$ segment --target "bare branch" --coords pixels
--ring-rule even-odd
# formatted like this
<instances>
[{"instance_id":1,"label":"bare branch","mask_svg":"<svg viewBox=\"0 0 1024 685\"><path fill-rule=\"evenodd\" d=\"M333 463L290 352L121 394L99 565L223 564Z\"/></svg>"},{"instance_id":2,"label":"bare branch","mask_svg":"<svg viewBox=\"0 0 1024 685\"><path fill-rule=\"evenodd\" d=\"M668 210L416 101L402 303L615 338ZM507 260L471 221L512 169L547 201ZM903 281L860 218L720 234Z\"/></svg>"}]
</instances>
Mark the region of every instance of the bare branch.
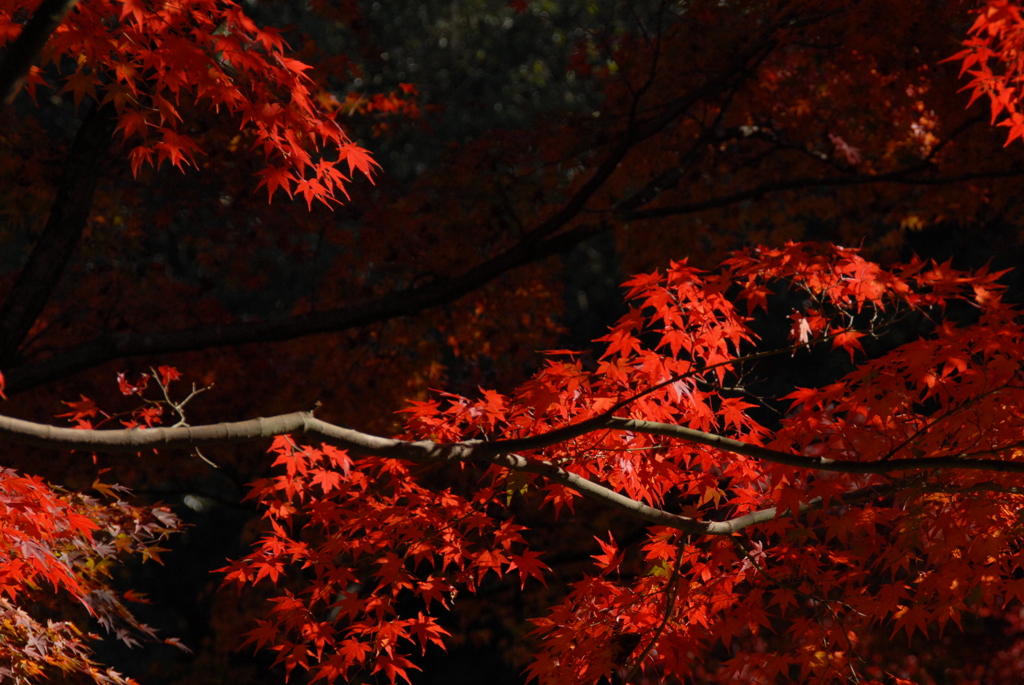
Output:
<instances>
[{"instance_id":1,"label":"bare branch","mask_svg":"<svg viewBox=\"0 0 1024 685\"><path fill-rule=\"evenodd\" d=\"M971 458L967 455L857 462L806 456L774 450L713 434L703 432L678 425L614 417L608 420L606 428L616 430L624 430L673 438L771 462L799 468L853 474L873 474L882 475L896 472L940 469L955 470L976 470L1009 473L1024 473L1024 462Z\"/></svg>"},{"instance_id":2,"label":"bare branch","mask_svg":"<svg viewBox=\"0 0 1024 685\"><path fill-rule=\"evenodd\" d=\"M807 456L775 450L678 425L617 417L602 416L541 435L518 439L486 441L472 440L454 443L438 443L430 441L410 441L381 437L342 427L317 419L310 412L297 412L271 417L199 426L158 427L142 429L90 430L56 427L0 415L0 438L36 447L104 452L132 452L163 447L189 449L206 446L244 442L290 434L301 434L350 451L356 455L372 455L421 463L486 461L508 468L552 477L554 465L519 455L518 451L541 449L586 434L603 430L614 430L657 435L797 468L853 474L874 474L941 469L952 470L975 470L1005 473L1024 473L1024 462L974 458L967 455L857 462Z\"/></svg>"},{"instance_id":3,"label":"bare branch","mask_svg":"<svg viewBox=\"0 0 1024 685\"><path fill-rule=\"evenodd\" d=\"M632 221L683 215L726 207L745 200L756 199L767 194L784 191L820 187L840 187L887 183L902 185L946 185L984 178L1010 178L1024 175L1024 170L1016 166L1008 169L975 172L950 176L913 176L918 172L928 169L930 165L917 165L882 174L863 174L828 177L810 176L774 182L760 183L742 191L691 203L624 212L618 215L621 220Z\"/></svg>"},{"instance_id":4,"label":"bare branch","mask_svg":"<svg viewBox=\"0 0 1024 685\"><path fill-rule=\"evenodd\" d=\"M602 502L650 523L674 528L689 534L708 535L730 535L752 525L769 521L780 515L774 507L722 521L702 521L652 507L574 473L553 462L516 454L515 448L527 446L532 450L563 442L573 436L604 430L622 430L673 438L792 467L855 474L876 474L937 469L956 469L1024 473L1024 462L954 457L940 457L867 462L849 462L787 453L676 425L614 417L601 417L540 436L522 439L488 441L472 440L454 443L389 439L342 427L317 419L307 411L237 422L208 425L109 430L85 430L58 427L0 416L0 438L31 446L101 452L135 452L155 448L185 448L195 450L204 446L243 442L290 434L300 435L345 449L354 455L370 455L425 464L447 462L487 462L510 470L532 473L561 484L593 500ZM800 505L800 513L821 506L821 498Z\"/></svg>"},{"instance_id":5,"label":"bare branch","mask_svg":"<svg viewBox=\"0 0 1024 685\"><path fill-rule=\"evenodd\" d=\"M88 221L101 168L113 136L116 122L113 110L94 104L79 128L65 160L55 199L46 224L17 280L0 305L0 362L8 366L16 359L17 351L49 299L77 244Z\"/></svg>"},{"instance_id":6,"label":"bare branch","mask_svg":"<svg viewBox=\"0 0 1024 685\"><path fill-rule=\"evenodd\" d=\"M103 430L84 430L50 426L8 417L0 417L0 436L19 443L40 447L107 452L135 452L158 447L195 449L203 446L243 442L288 434L301 434L347 450L354 455L371 455L421 463L486 461L510 469L539 475L564 485L587 497L603 502L653 524L669 526L689 533L704 534L728 534L734 531L726 524L702 522L648 506L566 470L550 462L529 459L517 454L493 450L494 443L478 441L444 444L427 441L407 441L384 438L337 426L317 419L306 411L240 422L191 427Z\"/></svg>"}]
</instances>

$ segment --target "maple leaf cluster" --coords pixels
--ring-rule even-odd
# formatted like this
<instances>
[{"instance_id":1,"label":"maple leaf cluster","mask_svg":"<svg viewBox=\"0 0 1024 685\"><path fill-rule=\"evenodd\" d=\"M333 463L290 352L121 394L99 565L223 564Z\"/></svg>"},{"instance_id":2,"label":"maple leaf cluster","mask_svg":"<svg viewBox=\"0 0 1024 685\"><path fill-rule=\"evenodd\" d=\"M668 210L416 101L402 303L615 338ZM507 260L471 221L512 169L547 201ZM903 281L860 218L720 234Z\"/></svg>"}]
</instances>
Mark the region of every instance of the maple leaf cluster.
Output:
<instances>
[{"instance_id":1,"label":"maple leaf cluster","mask_svg":"<svg viewBox=\"0 0 1024 685\"><path fill-rule=\"evenodd\" d=\"M1024 113L1020 105L1024 76L1024 8L1012 0L988 0L976 11L977 16L969 31L969 38L964 41L964 49L948 59L962 62L961 75L966 74L971 78L965 89L971 92L971 103L984 95L991 104L991 123L1010 128L1006 144L1024 136Z\"/></svg>"},{"instance_id":2,"label":"maple leaf cluster","mask_svg":"<svg viewBox=\"0 0 1024 685\"><path fill-rule=\"evenodd\" d=\"M164 505L139 506L128 503L128 489L96 479L91 488L99 497L68 491L50 485L37 476L25 476L6 468L0 470L0 677L19 683L41 682L52 678L55 672L84 675L100 685L132 685L135 681L94 662L86 642L99 636L84 632L74 621L38 620L39 607L68 611L68 604L81 607L103 630L129 646L138 646L141 639L158 640L156 632L133 615L125 602L148 603L146 597L131 590L119 593L110 584L111 571L132 556L161 563L161 542L180 529L180 520ZM71 411L57 416L69 419L78 430L90 430L117 419L126 428L161 424L164 404L170 404L166 387L181 376L177 369L161 365L152 375L164 393L164 402L149 400L122 415L104 413L87 397L65 403ZM121 373L117 379L122 394L142 396L152 376L143 373L133 385ZM180 648L187 649L171 636L162 641ZM181 403L170 405L180 410Z\"/></svg>"},{"instance_id":3,"label":"maple leaf cluster","mask_svg":"<svg viewBox=\"0 0 1024 685\"><path fill-rule=\"evenodd\" d=\"M131 680L94 662L85 641L97 636L83 633L73 622L37 619L39 607L59 607L61 601L80 606L109 633L130 645L138 644L138 637L157 638L152 629L136 620L123 601L145 601L141 596L128 592L121 594L109 587L109 571L132 554L157 560L162 549L156 544L179 527L177 518L165 507L136 507L121 499L125 489L96 482L93 487L104 496L100 499L53 488L39 478L20 475L9 468L0 471L0 664L0 676L6 681L21 683L42 682L57 673L79 673L103 685L127 685Z\"/></svg>"},{"instance_id":4,"label":"maple leaf cluster","mask_svg":"<svg viewBox=\"0 0 1024 685\"><path fill-rule=\"evenodd\" d=\"M408 678L406 648L441 643L444 633L430 614L492 572L544 579L546 568L505 505L516 496L565 514L599 483L608 490L597 498L655 522L638 551L621 547L613 536L597 541L596 570L572 583L562 600L534 622L539 650L527 673L540 683L597 683L607 678L672 677L710 682L772 682L779 677L818 681L854 675L878 683L887 677L872 657L868 634L934 635L961 625L962 615L1017 606L1024 597L1019 487L1024 437L1024 334L1017 311L1002 302L997 272L965 272L921 261L885 269L844 248L792 244L738 253L710 274L681 263L627 282L632 307L605 338L606 352L593 370L561 351L511 396L484 390L478 399L449 395L412 404L406 437L440 444L487 445L520 458L483 467L471 496L426 487L430 469L277 439L272 451L284 474L255 483L251 496L261 501L270 528L254 553L225 569L228 582L251 586L265 580L284 589L249 641L275 650L287 669L302 668L329 682L380 672L389 682ZM822 388L797 388L782 398L760 398L741 386L759 361L822 346L862 356L865 340L882 346L890 330L916 320L922 337L884 352ZM752 314L771 307L783 293L797 305L787 319L792 345L759 351ZM974 314L959 324L944 312L967 305ZM554 480L529 471L529 464L567 474Z\"/></svg>"},{"instance_id":5,"label":"maple leaf cluster","mask_svg":"<svg viewBox=\"0 0 1024 685\"><path fill-rule=\"evenodd\" d=\"M415 646L424 651L430 643L444 648L443 637L448 635L429 611L449 607L460 590L474 591L486 574L516 571L524 581L547 567L526 547L521 526L492 516L488 509L496 497L493 487L482 487L467 499L449 488L437 492L416 483L416 473L402 462L372 458L353 461L344 450L299 446L288 436L276 439L271 451L286 473L254 483L249 497L258 499L270 528L251 554L224 569L226 584L256 585L265 579L285 590L273 599L268 618L249 634L246 643L274 648L289 675L297 666L328 682L381 673L392 683L398 678L408 679L407 670L417 668L406 656L407 647ZM313 579L308 585L293 587L291 567L306 568ZM418 599L421 608L414 616L399 615L412 596Z\"/></svg>"},{"instance_id":6,"label":"maple leaf cluster","mask_svg":"<svg viewBox=\"0 0 1024 685\"><path fill-rule=\"evenodd\" d=\"M256 25L236 2L220 0L155 1L145 0L82 0L58 28L44 50L44 60L67 72L61 92L71 92L77 106L87 95L116 109L119 130L125 143L133 146L128 154L133 171L167 161L177 167L196 164L195 155L203 151L187 125L187 102L234 115L252 148L263 155L266 167L258 173L271 198L279 188L290 196L299 192L310 206L315 199L328 204L347 196L346 186L355 172L369 177L376 166L367 152L352 141L335 119L340 102L319 90L304 72L311 67L288 56L286 44L277 30ZM16 20L32 10L37 3L9 0L0 5L0 48L18 36L22 25ZM27 89L34 98L37 86L47 84L43 69L34 65L27 77Z\"/></svg>"}]
</instances>

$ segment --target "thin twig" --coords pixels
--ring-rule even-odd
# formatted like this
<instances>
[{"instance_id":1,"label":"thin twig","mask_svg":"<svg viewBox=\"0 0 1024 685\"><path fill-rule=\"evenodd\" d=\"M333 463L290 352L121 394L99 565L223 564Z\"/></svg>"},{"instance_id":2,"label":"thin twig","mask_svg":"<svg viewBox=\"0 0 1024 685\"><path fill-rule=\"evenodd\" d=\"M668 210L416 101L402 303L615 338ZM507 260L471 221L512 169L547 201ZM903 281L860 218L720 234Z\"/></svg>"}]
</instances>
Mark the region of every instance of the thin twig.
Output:
<instances>
[{"instance_id":1,"label":"thin twig","mask_svg":"<svg viewBox=\"0 0 1024 685\"><path fill-rule=\"evenodd\" d=\"M680 540L672 574L666 585L666 603L663 618L647 646L636 659L622 682L628 685L636 675L645 660L656 645L671 618L677 597L678 582L681 576L680 571L682 558L685 547L685 540Z\"/></svg>"}]
</instances>

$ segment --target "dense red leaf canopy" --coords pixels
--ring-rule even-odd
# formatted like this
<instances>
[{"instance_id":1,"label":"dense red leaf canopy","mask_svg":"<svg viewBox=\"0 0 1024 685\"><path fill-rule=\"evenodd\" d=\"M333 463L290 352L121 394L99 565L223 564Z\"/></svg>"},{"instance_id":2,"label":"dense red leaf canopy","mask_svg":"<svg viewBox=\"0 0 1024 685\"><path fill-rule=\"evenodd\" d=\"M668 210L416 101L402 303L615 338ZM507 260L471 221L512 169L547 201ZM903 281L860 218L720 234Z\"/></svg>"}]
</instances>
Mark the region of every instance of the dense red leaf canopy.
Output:
<instances>
[{"instance_id":1,"label":"dense red leaf canopy","mask_svg":"<svg viewBox=\"0 0 1024 685\"><path fill-rule=\"evenodd\" d=\"M528 672L542 683L592 683L639 674L719 682L772 682L781 676L816 682L855 675L866 681L883 681L869 634L938 635L958 629L963 614L1016 607L1021 598L1020 496L1024 338L1017 311L1001 302L998 274L959 272L946 265L917 262L884 270L850 250L795 244L740 253L709 274L677 262L667 273L638 276L628 283L632 309L606 337L607 351L593 371L558 352L533 379L508 396L486 390L477 400L447 395L412 407L407 437L446 443L485 440L528 460L557 466L641 504L673 515L676 525L651 527L640 553L628 553L612 538L600 540L595 571L576 581L565 598L534 622L541 650ZM331 681L380 672L393 681L413 666L402 651L436 641L445 633L426 611L478 586L483 576L513 572L543 582L545 566L507 512L506 496L552 508L570 530L580 489L537 477L515 478L501 465L488 468L471 495L423 489L421 469L390 460L349 458L346 453L280 439L271 447L281 474L253 485L271 527L253 554L225 569L229 583L289 585L249 641L278 650L278 661ZM758 362L774 355L807 355L815 345L841 349L863 361L862 344L884 345L890 331L912 317L925 325L926 334L871 359L825 388L797 388L782 398L758 398L742 389ZM749 317L782 293L792 294L790 347L761 350ZM305 587L285 583L292 567L308 569L314 579ZM961 302L972 309L966 322L945 318ZM405 614L412 595L423 601L419 613ZM539 437L548 445L531 450L529 439Z\"/></svg>"},{"instance_id":2,"label":"dense red leaf canopy","mask_svg":"<svg viewBox=\"0 0 1024 685\"><path fill-rule=\"evenodd\" d=\"M115 106L120 134L130 148L128 155L135 174L146 164L196 165L196 155L203 152L185 122L189 103L234 116L240 121L242 142L264 156L266 167L259 174L271 198L279 189L290 195L297 191L310 203L315 199L328 203L348 194L345 187L353 173L369 176L375 165L367 152L351 141L335 118L341 103L322 95L305 73L311 67L287 55L287 45L275 29L257 26L236 3L210 0L153 3L136 0L92 1L79 3L66 21L59 26L45 49L44 63L52 62L66 73L61 92L72 92L76 107L87 95ZM0 6L0 47L18 36L21 24L14 20L39 3L12 1ZM26 83L34 98L39 85L46 85L40 66L33 66Z\"/></svg>"},{"instance_id":3,"label":"dense red leaf canopy","mask_svg":"<svg viewBox=\"0 0 1024 685\"><path fill-rule=\"evenodd\" d=\"M82 606L106 630L135 645L140 637L156 638L152 630L134 618L123 602L140 599L130 592L118 593L109 586L110 569L135 553L159 561L159 541L178 527L177 518L165 507L135 507L122 500L123 489L96 482L93 487L102 494L104 500L54 489L36 477L26 477L6 469L0 472L0 633L0 676L12 682L37 682L58 672L86 674L98 683L120 684L130 682L114 671L94 663L80 628L70 621L39 620L35 615L40 606L58 607L63 600Z\"/></svg>"},{"instance_id":4,"label":"dense red leaf canopy","mask_svg":"<svg viewBox=\"0 0 1024 685\"><path fill-rule=\"evenodd\" d=\"M341 219L323 214L379 168L352 130L382 141L410 122L426 130L416 84L366 94L337 84L359 70L308 41L298 52L232 0L81 0L54 31L24 77L33 102L50 86L90 113L78 128L46 228L35 231L53 153L37 149L50 122L3 133L3 217L45 236L26 262L45 284L15 282L11 292L32 294L34 314L9 298L0 308L0 357L20 390L116 359L301 338L397 319L445 304L426 337L417 322L369 332L347 364L364 388L357 410L388 427L395 393L409 398L398 438L385 439L296 414L246 424L188 427L183 407L207 387L174 401L171 389L185 374L159 360L149 373L118 374L116 387L139 406L118 413L85 396L67 403L68 433L0 417L2 435L35 446L106 446L135 452L151 435L197 449L273 436L269 461L245 498L263 517L251 549L219 570L227 590L269 599L240 644L271 653L286 677L332 682L413 682L421 656L451 644L451 610L500 581L538 608L521 634L533 651L524 677L543 684L691 682L937 682L893 651L966 632L978 618L1004 618L1012 637L1023 617L1024 331L1020 311L1005 302L1002 273L892 256L907 233L952 220L970 227L1013 210L1020 165L995 161L942 70L943 57L961 67L971 99L989 102L992 123L1009 128L1007 145L1024 136L1024 9L1009 0L987 0L978 8L920 2L887 16L884 3L697 2L632 17L631 30L600 26L574 35L566 72L594 86L593 107L524 130L492 130L477 140L445 141L446 160L402 189L375 189L343 219L360 225L322 242ZM161 542L181 526L168 507L128 505L126 490L95 479L89 496L6 468L0 471L0 678L29 683L65 674L102 683L132 682L94 661L83 621L93 620L126 643L160 638L125 607L146 598L121 586L116 572L130 556L160 562ZM504 290L491 280L609 232L611 223L629 266L664 262L665 247L701 242L705 253L626 280L627 312L587 352L555 351L536 362L532 348L557 338L552 269L539 267ZM191 301L212 266L243 254L222 279L256 293L279 256L318 254L325 241L340 257L325 269L324 299L295 295L278 318L254 321L213 297ZM197 254L192 280L128 255L169 225L179 229L182 189L214 198L213 221L169 236ZM86 150L107 155L100 118L107 113L131 176L153 180L162 165L201 172L140 189L124 177L94 201ZM962 654L946 680L1018 682L1023 641L996 656ZM446 379L438 348L479 374L482 359L501 359L505 390L426 391ZM92 211L95 225L120 227L97 240L106 267L85 259L58 305L50 298ZM832 244L785 241L817 221L844 238L874 233L877 223L886 260ZM229 352L238 405L267 395L242 383L278 361L260 352ZM38 2L1 1L0 50L28 31ZM304 368L309 378L343 375L317 342L280 367ZM258 212L241 191L254 173L274 205ZM712 269L696 268L752 236L773 244L732 253ZM359 11L315 1L312 9L359 26ZM291 402L307 379L293 375L272 401ZM585 568L556 562L561 547L593 559ZM547 10L516 0L505 14L544 16ZM963 49L950 57L948 29L962 22ZM592 539L577 532L590 516L608 528ZM895 57L886 41L920 40ZM107 280L122 258L139 268ZM60 225L64 202L81 216ZM174 316L202 324L180 330Z\"/></svg>"},{"instance_id":5,"label":"dense red leaf canopy","mask_svg":"<svg viewBox=\"0 0 1024 685\"><path fill-rule=\"evenodd\" d=\"M983 96L991 103L991 122L1009 128L1007 145L1024 135L1024 113L1020 112L1021 89L1024 78L1024 63L1021 56L1021 49L1024 45L1024 16L1019 5L1008 0L988 0L977 12L977 17L969 32L969 38L965 42L965 49L949 59L962 62L961 74L967 74L971 78L966 88L971 91L971 102Z\"/></svg>"}]
</instances>

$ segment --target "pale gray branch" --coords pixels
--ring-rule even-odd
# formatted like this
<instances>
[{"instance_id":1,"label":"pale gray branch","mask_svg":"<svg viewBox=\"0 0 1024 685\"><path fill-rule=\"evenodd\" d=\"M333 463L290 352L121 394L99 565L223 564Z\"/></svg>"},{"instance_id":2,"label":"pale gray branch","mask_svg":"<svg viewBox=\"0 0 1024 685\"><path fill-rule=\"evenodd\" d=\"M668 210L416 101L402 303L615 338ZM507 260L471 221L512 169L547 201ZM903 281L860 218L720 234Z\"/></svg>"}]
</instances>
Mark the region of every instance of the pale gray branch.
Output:
<instances>
[{"instance_id":1,"label":"pale gray branch","mask_svg":"<svg viewBox=\"0 0 1024 685\"><path fill-rule=\"evenodd\" d=\"M347 450L355 456L370 455L425 464L444 462L488 462L510 470L532 473L561 484L591 499L602 502L643 520L698 535L728 535L777 517L776 507L754 512L723 521L702 521L652 507L574 473L551 461L523 456L518 451L548 447L581 435L601 430L616 430L657 435L793 467L859 474L882 474L900 471L936 469L965 469L1024 473L1024 463L998 460L943 457L867 462L850 462L786 453L675 425L615 417L599 417L545 434L521 439L442 443L393 439L367 434L319 420L306 411L244 421L209 425L110 430L86 430L56 427L0 415L0 438L31 446L99 452L135 452L155 448L197 449L205 446L249 441L293 434ZM820 499L800 506L801 512L820 506Z\"/></svg>"}]
</instances>

